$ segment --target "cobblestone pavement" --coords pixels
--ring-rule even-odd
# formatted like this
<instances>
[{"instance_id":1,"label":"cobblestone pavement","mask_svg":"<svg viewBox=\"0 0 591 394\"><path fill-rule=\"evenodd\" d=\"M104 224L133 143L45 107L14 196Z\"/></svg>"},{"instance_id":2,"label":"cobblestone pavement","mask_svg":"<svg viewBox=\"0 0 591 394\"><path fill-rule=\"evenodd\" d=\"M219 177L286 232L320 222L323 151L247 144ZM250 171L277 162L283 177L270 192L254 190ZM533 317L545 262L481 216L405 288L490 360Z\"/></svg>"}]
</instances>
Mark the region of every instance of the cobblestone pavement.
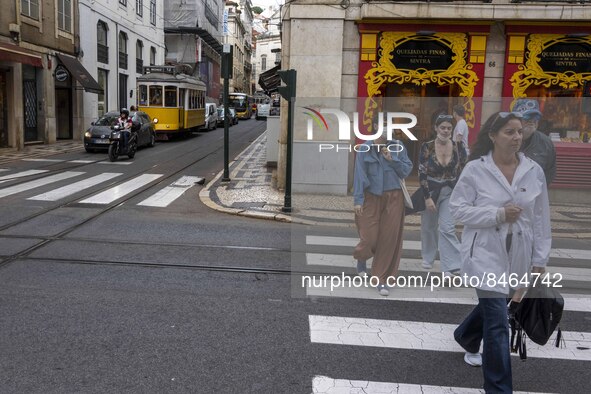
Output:
<instances>
[{"instance_id":1,"label":"cobblestone pavement","mask_svg":"<svg viewBox=\"0 0 591 394\"><path fill-rule=\"evenodd\" d=\"M329 225L354 227L351 196L318 195L308 194L293 194L292 199L293 214L282 213L284 202L284 192L272 188L272 170L266 167L266 135L263 134L238 156L230 165L230 182L221 182L221 173L208 184L200 193L201 200L212 209L232 214L290 222L314 225ZM561 204L550 202L553 237L591 239L591 205L575 204ZM415 230L420 229L420 215L410 215L406 217L405 228ZM410 181L407 185L411 193L418 187L418 183Z\"/></svg>"}]
</instances>

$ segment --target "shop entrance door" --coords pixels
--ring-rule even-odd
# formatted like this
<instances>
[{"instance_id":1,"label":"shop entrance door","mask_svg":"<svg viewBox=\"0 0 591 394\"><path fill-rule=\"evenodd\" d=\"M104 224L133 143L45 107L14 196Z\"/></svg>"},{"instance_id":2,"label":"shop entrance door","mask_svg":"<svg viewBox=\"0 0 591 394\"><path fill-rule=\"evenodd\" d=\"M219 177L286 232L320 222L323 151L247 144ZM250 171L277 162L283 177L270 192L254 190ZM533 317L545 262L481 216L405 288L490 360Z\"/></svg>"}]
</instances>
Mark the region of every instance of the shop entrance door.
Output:
<instances>
[{"instance_id":1,"label":"shop entrance door","mask_svg":"<svg viewBox=\"0 0 591 394\"><path fill-rule=\"evenodd\" d=\"M38 141L37 103L37 86L36 82L35 71L33 67L23 67L23 100L24 120L25 142L29 142Z\"/></svg>"},{"instance_id":2,"label":"shop entrance door","mask_svg":"<svg viewBox=\"0 0 591 394\"><path fill-rule=\"evenodd\" d=\"M69 89L56 88L56 109L57 107L56 115L57 139L72 139L73 137L72 129L71 124L71 90Z\"/></svg>"},{"instance_id":3,"label":"shop entrance door","mask_svg":"<svg viewBox=\"0 0 591 394\"><path fill-rule=\"evenodd\" d=\"M0 70L0 147L8 147L8 126L7 113L8 99L6 93L6 73L4 70Z\"/></svg>"}]
</instances>

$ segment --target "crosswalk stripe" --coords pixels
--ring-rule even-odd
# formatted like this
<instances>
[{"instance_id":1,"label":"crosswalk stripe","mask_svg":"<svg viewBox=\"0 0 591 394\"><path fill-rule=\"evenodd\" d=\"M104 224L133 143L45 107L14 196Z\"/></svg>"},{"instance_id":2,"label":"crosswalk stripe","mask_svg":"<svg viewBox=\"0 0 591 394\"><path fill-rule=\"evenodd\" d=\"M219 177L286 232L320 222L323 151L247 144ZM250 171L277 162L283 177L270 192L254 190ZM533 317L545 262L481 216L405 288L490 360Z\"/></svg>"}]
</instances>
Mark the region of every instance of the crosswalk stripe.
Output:
<instances>
[{"instance_id":1,"label":"crosswalk stripe","mask_svg":"<svg viewBox=\"0 0 591 394\"><path fill-rule=\"evenodd\" d=\"M312 393L317 394L339 394L362 393L377 393L400 394L480 394L485 392L480 389L459 387L424 385L397 383L339 379L316 375L313 379L312 386ZM514 391L515 394L526 394L526 392L518 391ZM537 393L528 392L532 394Z\"/></svg>"},{"instance_id":2,"label":"crosswalk stripe","mask_svg":"<svg viewBox=\"0 0 591 394\"><path fill-rule=\"evenodd\" d=\"M84 200L80 201L80 203L95 204L109 204L143 186L163 176L163 174L144 174L107 190Z\"/></svg>"},{"instance_id":3,"label":"crosswalk stripe","mask_svg":"<svg viewBox=\"0 0 591 394\"><path fill-rule=\"evenodd\" d=\"M310 245L331 246L336 246L355 247L358 243L360 239L348 237L320 236L312 236L308 235L306 238L306 244ZM556 249L552 249L550 255L551 258L563 258L578 259L591 260L591 250L569 249L558 248ZM408 250L421 250L421 241L415 241L403 240L403 249Z\"/></svg>"},{"instance_id":4,"label":"crosswalk stripe","mask_svg":"<svg viewBox=\"0 0 591 394\"><path fill-rule=\"evenodd\" d=\"M122 175L122 173L103 173L98 175L51 191L28 198L28 200L49 201L56 201L98 184L116 177Z\"/></svg>"},{"instance_id":5,"label":"crosswalk stripe","mask_svg":"<svg viewBox=\"0 0 591 394\"><path fill-rule=\"evenodd\" d=\"M72 172L68 171L62 173L53 175L21 184L10 187L4 189L0 189L0 198L4 197L24 191L32 189L52 183L67 179L84 174L84 172Z\"/></svg>"},{"instance_id":6,"label":"crosswalk stripe","mask_svg":"<svg viewBox=\"0 0 591 394\"><path fill-rule=\"evenodd\" d=\"M88 164L98 162L98 160L72 160L67 162L71 163L75 163Z\"/></svg>"},{"instance_id":7,"label":"crosswalk stripe","mask_svg":"<svg viewBox=\"0 0 591 394\"><path fill-rule=\"evenodd\" d=\"M8 169L0 169L0 172L4 172L9 171Z\"/></svg>"},{"instance_id":8,"label":"crosswalk stripe","mask_svg":"<svg viewBox=\"0 0 591 394\"><path fill-rule=\"evenodd\" d=\"M106 161L98 161L97 164L117 165L128 165L133 164L133 161L118 161L114 162Z\"/></svg>"},{"instance_id":9,"label":"crosswalk stripe","mask_svg":"<svg viewBox=\"0 0 591 394\"><path fill-rule=\"evenodd\" d=\"M144 200L136 205L156 207L166 207L178 198L190 188L203 179L203 178L191 176L183 176L169 186L165 187L152 196Z\"/></svg>"},{"instance_id":10,"label":"crosswalk stripe","mask_svg":"<svg viewBox=\"0 0 591 394\"><path fill-rule=\"evenodd\" d=\"M306 259L307 265L326 266L344 268L351 268L356 267L356 263L351 256L334 254L306 253ZM567 280L591 282L591 269L583 268L559 267L549 266L545 268L549 274L560 274L561 280ZM422 259L401 258L399 271L417 271L426 272L421 266ZM431 272L436 273L440 272L440 263L436 261ZM371 267L371 258L368 262L368 267ZM551 279L558 279L558 277L553 278L550 276Z\"/></svg>"},{"instance_id":11,"label":"crosswalk stripe","mask_svg":"<svg viewBox=\"0 0 591 394\"><path fill-rule=\"evenodd\" d=\"M305 288L307 297L328 297L362 299L371 299L385 301L419 302L464 305L475 305L478 303L474 289L466 288L440 287L435 287L432 289L429 287L399 287L391 289L389 296L385 297L380 295L374 287L368 286L343 286L345 285L331 287L330 280L326 285L319 283L309 282L304 278L304 283L300 283L301 287ZM561 293L565 300L564 311L581 312L591 313L591 298L585 294L569 294Z\"/></svg>"},{"instance_id":12,"label":"crosswalk stripe","mask_svg":"<svg viewBox=\"0 0 591 394\"><path fill-rule=\"evenodd\" d=\"M12 179L24 177L43 173L48 172L48 170L29 170L12 174L11 174L0 177L0 181L10 180Z\"/></svg>"},{"instance_id":13,"label":"crosswalk stripe","mask_svg":"<svg viewBox=\"0 0 591 394\"><path fill-rule=\"evenodd\" d=\"M27 159L22 159L22 161L35 162L63 162L66 160L53 159L49 159L33 158L29 158Z\"/></svg>"},{"instance_id":14,"label":"crosswalk stripe","mask_svg":"<svg viewBox=\"0 0 591 394\"><path fill-rule=\"evenodd\" d=\"M372 319L314 315L309 315L310 338L312 343L317 343L404 349L455 352L465 352L455 341L453 333L457 325L438 323ZM528 358L559 359L585 361L591 361L591 333L583 332L571 332L563 331L563 337L566 343L565 347L561 348L550 346L540 346L531 341L527 342ZM553 337L549 342L553 343Z\"/></svg>"}]
</instances>

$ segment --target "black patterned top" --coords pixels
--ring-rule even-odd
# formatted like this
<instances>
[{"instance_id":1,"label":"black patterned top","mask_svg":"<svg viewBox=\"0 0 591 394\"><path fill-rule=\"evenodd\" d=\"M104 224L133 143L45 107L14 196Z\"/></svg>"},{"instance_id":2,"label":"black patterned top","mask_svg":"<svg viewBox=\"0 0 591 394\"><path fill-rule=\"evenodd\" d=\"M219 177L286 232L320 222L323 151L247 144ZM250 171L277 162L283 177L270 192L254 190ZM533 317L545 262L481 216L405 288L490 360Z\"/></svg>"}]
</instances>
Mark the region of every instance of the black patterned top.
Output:
<instances>
[{"instance_id":1,"label":"black patterned top","mask_svg":"<svg viewBox=\"0 0 591 394\"><path fill-rule=\"evenodd\" d=\"M436 179L442 182L447 182L453 188L462 170L466 163L467 159L466 151L462 142L458 142L452 141L453 146L452 151L452 157L449 163L445 166L441 165L437 159L435 149L435 139L422 144L419 156L419 177L420 185L426 198L431 195L429 187L428 177Z\"/></svg>"}]
</instances>

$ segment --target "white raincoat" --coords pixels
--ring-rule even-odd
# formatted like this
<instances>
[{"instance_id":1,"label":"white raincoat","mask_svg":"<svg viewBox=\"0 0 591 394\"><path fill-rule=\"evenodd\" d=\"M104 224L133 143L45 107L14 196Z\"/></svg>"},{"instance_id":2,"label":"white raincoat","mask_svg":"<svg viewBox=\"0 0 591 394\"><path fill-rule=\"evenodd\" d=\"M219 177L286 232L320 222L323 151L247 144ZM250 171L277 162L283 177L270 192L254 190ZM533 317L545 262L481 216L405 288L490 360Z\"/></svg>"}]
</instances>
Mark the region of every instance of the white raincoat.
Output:
<instances>
[{"instance_id":1,"label":"white raincoat","mask_svg":"<svg viewBox=\"0 0 591 394\"><path fill-rule=\"evenodd\" d=\"M471 161L466 165L454 189L450 199L450 209L455 219L464 224L461 249L463 264L462 272L469 277L478 276L479 289L508 294L510 287L519 288L527 286L526 280L533 266L545 267L548 261L551 248L551 229L548 194L544 173L542 167L519 152L519 163L511 185L494 163L491 153L478 159ZM510 223L497 223L497 212L509 202L523 208L518 220L512 226L512 245L509 255L506 250L506 239Z\"/></svg>"}]
</instances>

